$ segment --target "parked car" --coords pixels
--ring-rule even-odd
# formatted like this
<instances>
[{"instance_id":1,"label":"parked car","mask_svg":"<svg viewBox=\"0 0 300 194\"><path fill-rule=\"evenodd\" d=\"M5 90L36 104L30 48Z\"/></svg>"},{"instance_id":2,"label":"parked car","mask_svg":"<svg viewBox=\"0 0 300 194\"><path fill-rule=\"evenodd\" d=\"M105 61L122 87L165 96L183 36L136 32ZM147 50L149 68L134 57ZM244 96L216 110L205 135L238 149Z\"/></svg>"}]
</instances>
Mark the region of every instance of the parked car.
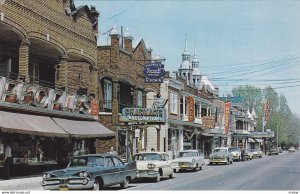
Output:
<instances>
[{"instance_id":1,"label":"parked car","mask_svg":"<svg viewBox=\"0 0 300 194\"><path fill-rule=\"evenodd\" d=\"M291 152L295 152L295 147L290 147L288 151Z\"/></svg>"},{"instance_id":2,"label":"parked car","mask_svg":"<svg viewBox=\"0 0 300 194\"><path fill-rule=\"evenodd\" d=\"M209 164L215 164L219 163L232 164L233 162L233 156L231 152L230 153L229 148L225 147L216 147L218 148L214 148L212 154L209 155Z\"/></svg>"},{"instance_id":3,"label":"parked car","mask_svg":"<svg viewBox=\"0 0 300 194\"><path fill-rule=\"evenodd\" d=\"M253 154L253 158L254 157L262 158L263 152L259 149L253 149L251 150Z\"/></svg>"},{"instance_id":4,"label":"parked car","mask_svg":"<svg viewBox=\"0 0 300 194\"><path fill-rule=\"evenodd\" d=\"M276 148L278 151L278 153L283 153L283 149L280 147L276 147Z\"/></svg>"},{"instance_id":5,"label":"parked car","mask_svg":"<svg viewBox=\"0 0 300 194\"><path fill-rule=\"evenodd\" d=\"M171 159L170 159L168 154L164 152L155 152L151 151L153 152L142 152L135 155L134 158L137 164L137 178L151 178L158 182L160 181L161 177L165 177L167 176L172 179L174 178L174 170L176 166L175 165Z\"/></svg>"},{"instance_id":6,"label":"parked car","mask_svg":"<svg viewBox=\"0 0 300 194\"><path fill-rule=\"evenodd\" d=\"M278 155L279 153L277 148L273 148L268 151L268 155Z\"/></svg>"},{"instance_id":7,"label":"parked car","mask_svg":"<svg viewBox=\"0 0 300 194\"><path fill-rule=\"evenodd\" d=\"M252 154L251 150L247 149L245 149L244 158L244 160L252 160L253 158L253 152Z\"/></svg>"},{"instance_id":8,"label":"parked car","mask_svg":"<svg viewBox=\"0 0 300 194\"><path fill-rule=\"evenodd\" d=\"M232 147L228 149L230 150L229 151L233 154L233 160L235 160L240 161L241 159L241 149L237 147Z\"/></svg>"},{"instance_id":9,"label":"parked car","mask_svg":"<svg viewBox=\"0 0 300 194\"><path fill-rule=\"evenodd\" d=\"M185 150L180 152L179 153L179 157L173 160L173 163L175 163L177 167L175 167L179 170L194 170L192 171L202 170L204 165L205 165L204 156L203 152L196 150Z\"/></svg>"},{"instance_id":10,"label":"parked car","mask_svg":"<svg viewBox=\"0 0 300 194\"><path fill-rule=\"evenodd\" d=\"M65 169L50 171L42 173L42 184L43 189L48 190L71 190L88 189L99 190L104 187L119 184L123 189L127 188L130 181L136 178L136 162L132 162L125 164L117 156L110 154L90 154L88 155L84 155L73 157Z\"/></svg>"}]
</instances>

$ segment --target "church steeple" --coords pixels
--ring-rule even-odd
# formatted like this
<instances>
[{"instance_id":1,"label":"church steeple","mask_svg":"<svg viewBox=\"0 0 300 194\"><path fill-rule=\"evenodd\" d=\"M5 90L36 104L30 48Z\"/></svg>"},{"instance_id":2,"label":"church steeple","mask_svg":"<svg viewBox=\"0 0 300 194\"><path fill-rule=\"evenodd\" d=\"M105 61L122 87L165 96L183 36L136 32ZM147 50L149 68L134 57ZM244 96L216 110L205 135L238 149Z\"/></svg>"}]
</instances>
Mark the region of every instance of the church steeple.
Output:
<instances>
[{"instance_id":1,"label":"church steeple","mask_svg":"<svg viewBox=\"0 0 300 194\"><path fill-rule=\"evenodd\" d=\"M200 75L199 64L199 60L196 53L196 47L194 50L194 54L192 62L192 65L193 73L191 74L196 75Z\"/></svg>"}]
</instances>

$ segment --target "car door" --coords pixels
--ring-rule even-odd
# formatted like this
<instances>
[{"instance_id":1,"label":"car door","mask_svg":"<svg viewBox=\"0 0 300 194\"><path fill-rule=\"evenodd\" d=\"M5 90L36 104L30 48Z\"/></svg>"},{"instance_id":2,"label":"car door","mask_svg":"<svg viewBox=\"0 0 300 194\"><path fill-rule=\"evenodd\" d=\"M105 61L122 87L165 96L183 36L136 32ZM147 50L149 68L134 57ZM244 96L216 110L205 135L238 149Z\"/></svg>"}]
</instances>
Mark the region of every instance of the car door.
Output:
<instances>
[{"instance_id":1,"label":"car door","mask_svg":"<svg viewBox=\"0 0 300 194\"><path fill-rule=\"evenodd\" d=\"M115 157L113 157L113 161L115 165L116 168L118 168L118 180L120 183L124 182L124 181L126 177L126 166L119 158Z\"/></svg>"},{"instance_id":2,"label":"car door","mask_svg":"<svg viewBox=\"0 0 300 194\"><path fill-rule=\"evenodd\" d=\"M110 185L115 184L120 182L119 179L119 168L115 166L114 161L113 163L113 158L110 156L106 157L105 158L105 162L106 172L104 176L103 175L103 180L105 185Z\"/></svg>"}]
</instances>

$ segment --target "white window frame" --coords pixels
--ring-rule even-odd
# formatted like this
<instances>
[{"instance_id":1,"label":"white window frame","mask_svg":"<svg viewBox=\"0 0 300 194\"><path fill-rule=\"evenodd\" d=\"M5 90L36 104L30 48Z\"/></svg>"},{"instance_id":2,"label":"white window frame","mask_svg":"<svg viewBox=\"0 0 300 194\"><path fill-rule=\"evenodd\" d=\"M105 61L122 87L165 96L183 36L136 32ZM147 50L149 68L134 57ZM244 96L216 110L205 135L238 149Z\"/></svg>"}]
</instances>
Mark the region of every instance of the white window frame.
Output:
<instances>
[{"instance_id":1,"label":"white window frame","mask_svg":"<svg viewBox=\"0 0 300 194\"><path fill-rule=\"evenodd\" d=\"M104 108L111 109L112 109L112 103L105 103L107 102L105 101L110 101L112 102L112 82L108 80L105 79L104 82L104 88L103 86L104 92Z\"/></svg>"},{"instance_id":2,"label":"white window frame","mask_svg":"<svg viewBox=\"0 0 300 194\"><path fill-rule=\"evenodd\" d=\"M137 106L139 107L143 107L143 92L141 90L137 90Z\"/></svg>"},{"instance_id":3,"label":"white window frame","mask_svg":"<svg viewBox=\"0 0 300 194\"><path fill-rule=\"evenodd\" d=\"M170 113L173 114L178 114L178 95L173 93L170 93Z\"/></svg>"}]
</instances>

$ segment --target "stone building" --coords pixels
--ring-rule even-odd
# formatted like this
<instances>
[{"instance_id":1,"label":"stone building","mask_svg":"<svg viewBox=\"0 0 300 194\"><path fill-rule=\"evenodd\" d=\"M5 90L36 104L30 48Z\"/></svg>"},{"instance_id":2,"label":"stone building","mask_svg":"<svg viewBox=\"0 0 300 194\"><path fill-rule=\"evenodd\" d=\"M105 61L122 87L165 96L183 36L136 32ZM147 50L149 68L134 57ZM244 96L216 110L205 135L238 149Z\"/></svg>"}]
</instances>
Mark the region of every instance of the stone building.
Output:
<instances>
[{"instance_id":1,"label":"stone building","mask_svg":"<svg viewBox=\"0 0 300 194\"><path fill-rule=\"evenodd\" d=\"M131 160L133 154L144 149L150 149L147 143L148 136L152 131L146 129L148 128L146 123L125 123L120 121L120 117L124 108L143 107L152 107L153 100L159 92L159 84L145 83L144 70L144 65L152 61L151 53L151 49L147 47L142 39L134 48L132 43L133 39L128 30L122 35L121 34L116 25L115 24L110 33L110 45L98 46L98 52L97 56L98 64L97 64L99 80L100 121L114 131L118 133L116 142L111 142L112 145L117 145L118 155L122 156L124 160Z\"/></svg>"}]
</instances>

